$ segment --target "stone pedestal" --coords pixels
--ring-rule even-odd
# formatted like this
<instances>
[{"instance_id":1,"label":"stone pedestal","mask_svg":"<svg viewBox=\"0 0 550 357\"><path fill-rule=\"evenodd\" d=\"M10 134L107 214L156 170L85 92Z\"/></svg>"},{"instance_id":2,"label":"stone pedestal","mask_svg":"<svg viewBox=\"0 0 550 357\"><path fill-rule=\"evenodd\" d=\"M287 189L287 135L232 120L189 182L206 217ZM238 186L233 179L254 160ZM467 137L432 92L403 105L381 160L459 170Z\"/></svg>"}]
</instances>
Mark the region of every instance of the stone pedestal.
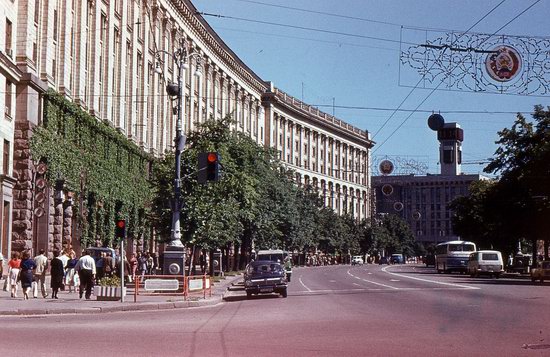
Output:
<instances>
[{"instance_id":1,"label":"stone pedestal","mask_svg":"<svg viewBox=\"0 0 550 357\"><path fill-rule=\"evenodd\" d=\"M183 276L185 267L185 252L184 247L171 246L167 246L163 254L163 275L174 275Z\"/></svg>"}]
</instances>

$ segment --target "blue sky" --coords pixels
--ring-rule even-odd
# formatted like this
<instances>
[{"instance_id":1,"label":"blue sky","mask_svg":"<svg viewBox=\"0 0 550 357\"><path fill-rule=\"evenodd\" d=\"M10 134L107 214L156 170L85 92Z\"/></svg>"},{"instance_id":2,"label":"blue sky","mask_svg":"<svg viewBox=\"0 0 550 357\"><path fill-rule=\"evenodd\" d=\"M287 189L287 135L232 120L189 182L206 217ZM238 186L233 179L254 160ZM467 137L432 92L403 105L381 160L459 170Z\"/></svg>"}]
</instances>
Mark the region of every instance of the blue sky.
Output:
<instances>
[{"instance_id":1,"label":"blue sky","mask_svg":"<svg viewBox=\"0 0 550 357\"><path fill-rule=\"evenodd\" d=\"M315 0L193 0L199 11L233 18L204 17L231 49L262 79L272 81L278 87L290 94L329 113L373 134L376 142L373 155L378 158L386 156L400 156L428 164L428 173L439 173L437 135L427 127L428 111L440 111L446 122L458 122L464 130L463 159L468 162L483 160L492 156L497 147L498 131L513 124L516 112L531 113L535 104L549 105L550 96L527 96L458 91L436 90L426 99L432 90L423 88L411 89L420 77L400 63L400 49L409 47L402 42L420 43L427 32L410 29L441 29L441 32L428 32L428 37L455 31L466 31L503 0ZM539 43L550 36L547 20L550 13L550 0L506 0L469 32L493 34L509 21L514 20L497 34L543 38ZM462 166L466 173L481 173L482 165L473 164ZM418 112L397 112L390 118L394 110L401 105L401 109L412 110L418 107ZM534 3L533 7L515 19L517 15ZM542 46L547 52L550 48L548 42ZM305 30L297 27L318 29L322 31ZM384 108L390 111L373 110L369 108ZM325 15L321 13L335 14L341 17ZM465 111L475 113L455 113Z\"/></svg>"}]
</instances>

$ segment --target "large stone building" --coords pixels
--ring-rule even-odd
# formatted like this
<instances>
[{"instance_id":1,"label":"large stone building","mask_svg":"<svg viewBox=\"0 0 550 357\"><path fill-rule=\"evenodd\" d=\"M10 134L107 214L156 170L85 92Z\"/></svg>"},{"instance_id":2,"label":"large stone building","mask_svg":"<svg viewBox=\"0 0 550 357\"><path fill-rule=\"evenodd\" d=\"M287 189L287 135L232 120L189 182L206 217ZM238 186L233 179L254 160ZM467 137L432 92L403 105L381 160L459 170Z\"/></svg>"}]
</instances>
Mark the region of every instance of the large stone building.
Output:
<instances>
[{"instance_id":1,"label":"large stone building","mask_svg":"<svg viewBox=\"0 0 550 357\"><path fill-rule=\"evenodd\" d=\"M425 176L405 175L392 175L393 163L385 160L381 162L379 170L382 175L374 176L372 181L376 204L376 216L387 214L394 214L403 218L408 224L415 236L416 240L425 244L435 244L440 242L459 239L452 227L452 212L447 205L458 196L468 196L470 183L487 178L476 174L465 174L461 172L463 131L457 123L444 123L441 116L441 122L436 129L440 144L439 155L440 174L429 174Z\"/></svg>"},{"instance_id":2,"label":"large stone building","mask_svg":"<svg viewBox=\"0 0 550 357\"><path fill-rule=\"evenodd\" d=\"M119 130L146 152L158 157L172 148L176 122L172 109L174 105L163 91L167 82L177 82L178 71L167 52L171 53L185 46L187 65L183 75L183 130L188 133L199 123L211 117L218 119L230 114L237 120L232 129L248 133L257 143L279 149L282 160L296 171L298 184L312 184L323 195L326 204L340 213L349 212L359 219L370 216L370 179L369 166L371 142L368 133L295 99L257 76L223 41L199 14L189 0L109 0L13 0L1 2L0 37L0 86L5 89L0 101L6 109L0 124L3 146L1 184L2 190L1 251L6 255L13 250L61 247L65 243L77 244L78 240L70 200L53 199L63 188L55 188L55 182L40 188L44 194L40 207L36 206L37 181L45 167L40 167L29 151L29 139L35 127L42 125L42 94L48 89L54 89L95 117Z\"/></svg>"}]
</instances>

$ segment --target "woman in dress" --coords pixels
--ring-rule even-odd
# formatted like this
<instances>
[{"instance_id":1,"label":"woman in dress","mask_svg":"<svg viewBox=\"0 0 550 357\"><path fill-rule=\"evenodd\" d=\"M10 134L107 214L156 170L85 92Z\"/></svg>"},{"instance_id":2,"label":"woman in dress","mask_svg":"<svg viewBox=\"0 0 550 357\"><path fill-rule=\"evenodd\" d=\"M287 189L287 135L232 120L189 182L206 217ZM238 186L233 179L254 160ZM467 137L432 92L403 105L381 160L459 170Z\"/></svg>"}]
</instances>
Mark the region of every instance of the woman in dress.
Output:
<instances>
[{"instance_id":1,"label":"woman in dress","mask_svg":"<svg viewBox=\"0 0 550 357\"><path fill-rule=\"evenodd\" d=\"M8 264L8 285L10 288L12 298L17 298L17 293L18 287L17 285L20 268L21 259L20 258L20 253L16 251L12 253L12 257Z\"/></svg>"},{"instance_id":2,"label":"woman in dress","mask_svg":"<svg viewBox=\"0 0 550 357\"><path fill-rule=\"evenodd\" d=\"M78 260L74 251L69 252L69 260L68 260L66 268L65 283L68 287L68 292L70 293L76 290L79 285L78 278L78 274L75 273L75 267L78 262Z\"/></svg>"},{"instance_id":3,"label":"woman in dress","mask_svg":"<svg viewBox=\"0 0 550 357\"><path fill-rule=\"evenodd\" d=\"M51 277L52 299L58 299L58 291L64 287L63 283L64 273L63 261L59 257L59 251L54 249L53 255L54 257L51 262L51 271L50 269Z\"/></svg>"},{"instance_id":4,"label":"woman in dress","mask_svg":"<svg viewBox=\"0 0 550 357\"><path fill-rule=\"evenodd\" d=\"M25 301L29 299L29 293L32 285L33 279L33 272L36 267L36 264L32 258L31 260L31 253L27 250L23 252L21 263L19 268L21 268L20 277L24 297Z\"/></svg>"}]
</instances>

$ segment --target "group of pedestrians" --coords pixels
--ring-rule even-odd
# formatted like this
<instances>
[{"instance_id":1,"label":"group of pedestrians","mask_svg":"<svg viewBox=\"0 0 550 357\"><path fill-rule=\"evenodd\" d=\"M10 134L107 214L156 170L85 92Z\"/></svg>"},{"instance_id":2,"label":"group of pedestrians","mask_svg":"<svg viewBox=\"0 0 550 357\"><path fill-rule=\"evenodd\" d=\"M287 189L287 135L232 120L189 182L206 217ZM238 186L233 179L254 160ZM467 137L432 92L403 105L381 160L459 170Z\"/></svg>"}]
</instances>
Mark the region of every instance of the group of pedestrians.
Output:
<instances>
[{"instance_id":1,"label":"group of pedestrians","mask_svg":"<svg viewBox=\"0 0 550 357\"><path fill-rule=\"evenodd\" d=\"M93 258L86 249L79 259L73 249L68 248L62 252L58 250L53 250L53 258L49 261L43 249L39 250L39 254L32 259L30 249L22 252L13 252L8 263L8 273L3 287L4 291L9 291L12 298L18 298L19 286L22 290L24 300L30 299L32 289L32 296L37 299L39 290L43 298L47 298L46 275L49 270L51 277L50 281L51 299L58 299L59 291L76 292L78 288L80 298L90 299L94 284L104 278L109 278L115 275L120 275L121 264L124 264L125 283L132 282L139 273L142 282L146 275L155 275L159 265L157 256L153 253L141 252L132 255L129 261L125 256L122 262L114 258L110 252L102 252L100 257ZM3 267L3 257L0 257L0 267ZM3 272L0 272L1 280Z\"/></svg>"},{"instance_id":2,"label":"group of pedestrians","mask_svg":"<svg viewBox=\"0 0 550 357\"><path fill-rule=\"evenodd\" d=\"M75 291L80 284L84 271L80 272L79 264L80 260L76 257L76 253L71 249L67 249L62 253L58 250L53 250L53 258L50 262L45 254L44 250L40 249L38 255L32 258L29 250L26 250L21 253L16 251L12 253L11 258L8 263L8 272L3 287L3 291L9 291L12 298L18 298L19 284L21 287L24 299L27 300L31 297L31 291L34 298L38 297L39 290L43 298L47 298L48 294L46 284L46 275L49 269L51 278L50 281L50 288L52 289L51 298L58 299L58 292L68 287L69 292Z\"/></svg>"}]
</instances>

